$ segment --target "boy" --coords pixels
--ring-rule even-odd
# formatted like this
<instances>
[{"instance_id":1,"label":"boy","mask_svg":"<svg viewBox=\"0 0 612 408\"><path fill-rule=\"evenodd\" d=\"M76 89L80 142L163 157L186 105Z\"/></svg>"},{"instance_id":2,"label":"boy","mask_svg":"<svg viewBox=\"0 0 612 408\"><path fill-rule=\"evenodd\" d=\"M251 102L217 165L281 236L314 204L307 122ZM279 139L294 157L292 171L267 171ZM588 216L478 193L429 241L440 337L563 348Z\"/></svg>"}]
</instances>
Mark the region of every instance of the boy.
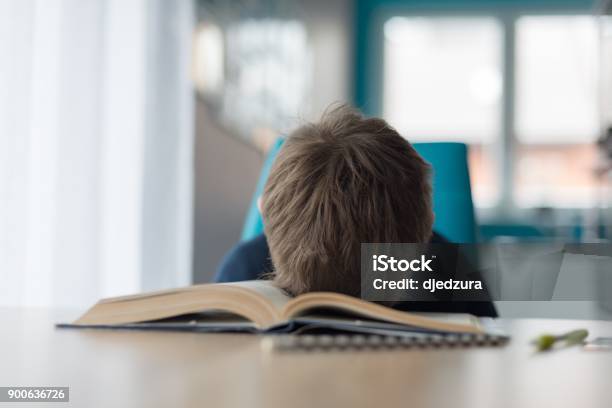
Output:
<instances>
[{"instance_id":1,"label":"boy","mask_svg":"<svg viewBox=\"0 0 612 408\"><path fill-rule=\"evenodd\" d=\"M269 271L276 284L294 296L311 291L332 291L360 297L360 255L362 242L401 243L446 242L432 231L433 219L429 165L420 157L413 147L382 119L364 117L351 108L341 106L324 114L320 122L303 125L288 137L274 162L261 199L261 209L265 235L238 246L224 260L217 275L217 281L254 279ZM404 302L402 309L414 310L470 312L477 315L496 316L494 307L488 302Z\"/></svg>"}]
</instances>

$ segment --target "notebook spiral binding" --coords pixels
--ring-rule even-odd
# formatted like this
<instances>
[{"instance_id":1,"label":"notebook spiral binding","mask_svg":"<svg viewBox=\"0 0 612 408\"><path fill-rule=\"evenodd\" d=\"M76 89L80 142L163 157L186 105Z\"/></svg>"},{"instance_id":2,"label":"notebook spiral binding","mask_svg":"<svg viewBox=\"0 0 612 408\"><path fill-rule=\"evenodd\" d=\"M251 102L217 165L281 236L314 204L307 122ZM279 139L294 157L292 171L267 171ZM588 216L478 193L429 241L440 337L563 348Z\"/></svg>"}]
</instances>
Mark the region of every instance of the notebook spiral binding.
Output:
<instances>
[{"instance_id":1,"label":"notebook spiral binding","mask_svg":"<svg viewBox=\"0 0 612 408\"><path fill-rule=\"evenodd\" d=\"M505 345L510 340L507 336L492 334L452 334L446 335L420 333L414 336L408 335L397 336L387 335L288 335L274 336L274 349L278 351L342 351L400 349L437 349L458 347L497 347Z\"/></svg>"}]
</instances>

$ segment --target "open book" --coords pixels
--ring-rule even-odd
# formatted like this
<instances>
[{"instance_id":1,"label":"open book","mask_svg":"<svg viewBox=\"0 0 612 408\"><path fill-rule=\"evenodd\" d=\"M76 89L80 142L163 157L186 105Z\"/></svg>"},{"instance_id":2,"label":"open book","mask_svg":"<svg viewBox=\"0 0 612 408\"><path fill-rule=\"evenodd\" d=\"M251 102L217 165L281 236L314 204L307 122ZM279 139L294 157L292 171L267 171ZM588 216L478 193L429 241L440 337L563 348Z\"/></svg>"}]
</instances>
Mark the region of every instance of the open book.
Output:
<instances>
[{"instance_id":1,"label":"open book","mask_svg":"<svg viewBox=\"0 0 612 408\"><path fill-rule=\"evenodd\" d=\"M59 327L84 327L187 330L203 331L291 332L299 329L312 328L367 333L379 331L412 331L483 334L478 318L471 315L461 314L419 314L402 312L377 304L341 294L328 292L312 292L292 298L268 281L259 280L231 283L205 284L138 295L102 299L72 324L60 324Z\"/></svg>"}]
</instances>

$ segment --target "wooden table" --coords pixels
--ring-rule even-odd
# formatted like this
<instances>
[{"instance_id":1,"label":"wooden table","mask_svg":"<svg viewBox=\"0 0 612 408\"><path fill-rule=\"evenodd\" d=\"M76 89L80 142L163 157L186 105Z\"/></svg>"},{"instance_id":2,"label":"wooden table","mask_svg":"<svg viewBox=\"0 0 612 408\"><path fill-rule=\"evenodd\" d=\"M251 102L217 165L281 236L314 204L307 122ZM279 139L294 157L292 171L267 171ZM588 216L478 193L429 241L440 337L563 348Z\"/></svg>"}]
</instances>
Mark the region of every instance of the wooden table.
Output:
<instances>
[{"instance_id":1,"label":"wooden table","mask_svg":"<svg viewBox=\"0 0 612 408\"><path fill-rule=\"evenodd\" d=\"M280 353L269 350L266 338L248 335L223 335L188 333L80 330L54 329L53 323L67 316L38 310L0 309L0 386L70 386L70 403L38 403L34 406L115 407L251 407L341 407L374 407L392 405L419 407L612 407L612 352L587 352L578 347L535 355L528 340L543 331L560 332L581 327L588 328L592 336L612 336L612 322L553 320L516 320L503 322L514 339L504 348L474 349L307 353ZM33 404L18 403L13 406L22 407Z\"/></svg>"}]
</instances>

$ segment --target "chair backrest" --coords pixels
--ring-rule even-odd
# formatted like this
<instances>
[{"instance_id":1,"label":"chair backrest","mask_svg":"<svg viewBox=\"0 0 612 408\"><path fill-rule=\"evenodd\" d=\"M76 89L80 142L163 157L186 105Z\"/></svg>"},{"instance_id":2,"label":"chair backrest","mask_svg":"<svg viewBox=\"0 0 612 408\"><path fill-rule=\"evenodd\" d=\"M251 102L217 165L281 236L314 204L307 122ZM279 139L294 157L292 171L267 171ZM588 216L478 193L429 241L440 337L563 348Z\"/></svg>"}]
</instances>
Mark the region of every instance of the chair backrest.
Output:
<instances>
[{"instance_id":1,"label":"chair backrest","mask_svg":"<svg viewBox=\"0 0 612 408\"><path fill-rule=\"evenodd\" d=\"M477 241L475 212L472 198L467 157L467 146L462 143L437 142L435 143L414 143L414 147L423 158L430 163L433 169L433 195L435 219L434 224L434 230L452 242L459 243L473 243Z\"/></svg>"},{"instance_id":2,"label":"chair backrest","mask_svg":"<svg viewBox=\"0 0 612 408\"><path fill-rule=\"evenodd\" d=\"M247 212L242 232L241 238L243 241L248 240L264 232L262 218L257 205L257 201L263 192L266 181L273 163L283 143L284 139L279 137L271 147L268 153L260 173L256 188Z\"/></svg>"},{"instance_id":3,"label":"chair backrest","mask_svg":"<svg viewBox=\"0 0 612 408\"><path fill-rule=\"evenodd\" d=\"M458 243L476 243L476 226L467 161L467 145L460 143L413 143L414 147L421 156L433 166L433 195L435 219L434 229L450 241ZM279 138L271 148L264 163L246 218L242 233L242 240L248 240L263 232L263 223L257 207L257 199L261 195L273 162L282 145L283 139Z\"/></svg>"}]
</instances>

